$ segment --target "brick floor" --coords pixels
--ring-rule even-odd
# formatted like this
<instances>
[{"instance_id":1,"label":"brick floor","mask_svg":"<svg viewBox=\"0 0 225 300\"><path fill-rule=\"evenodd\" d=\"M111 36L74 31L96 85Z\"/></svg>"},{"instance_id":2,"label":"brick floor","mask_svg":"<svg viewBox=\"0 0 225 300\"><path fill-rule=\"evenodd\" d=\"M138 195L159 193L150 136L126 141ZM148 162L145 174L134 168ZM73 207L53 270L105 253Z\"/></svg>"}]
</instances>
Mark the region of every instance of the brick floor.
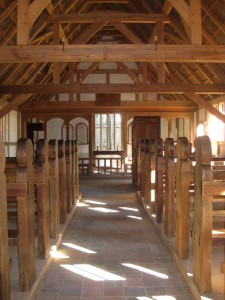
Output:
<instances>
[{"instance_id":1,"label":"brick floor","mask_svg":"<svg viewBox=\"0 0 225 300\"><path fill-rule=\"evenodd\" d=\"M136 192L129 179L120 179L116 178L104 180L97 178L81 180L80 187L83 196L72 222L58 250L65 257L61 258L55 258L36 296L36 300L50 300L54 299L61 300L135 300L189 300L194 299L173 262L170 255L158 237L147 215L137 199Z\"/></svg>"}]
</instances>

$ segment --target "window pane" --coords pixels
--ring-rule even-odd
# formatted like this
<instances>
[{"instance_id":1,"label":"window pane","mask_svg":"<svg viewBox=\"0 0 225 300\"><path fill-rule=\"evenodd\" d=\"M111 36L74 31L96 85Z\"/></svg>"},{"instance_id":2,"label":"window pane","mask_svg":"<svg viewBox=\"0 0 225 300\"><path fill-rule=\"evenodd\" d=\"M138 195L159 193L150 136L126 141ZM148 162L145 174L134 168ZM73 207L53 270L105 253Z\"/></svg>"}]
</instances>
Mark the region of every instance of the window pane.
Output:
<instances>
[{"instance_id":1,"label":"window pane","mask_svg":"<svg viewBox=\"0 0 225 300\"><path fill-rule=\"evenodd\" d=\"M100 114L95 114L95 127L100 127Z\"/></svg>"},{"instance_id":2,"label":"window pane","mask_svg":"<svg viewBox=\"0 0 225 300\"><path fill-rule=\"evenodd\" d=\"M117 114L115 115L116 119L116 127L121 127L121 115L119 114Z\"/></svg>"},{"instance_id":3,"label":"window pane","mask_svg":"<svg viewBox=\"0 0 225 300\"><path fill-rule=\"evenodd\" d=\"M102 125L103 127L107 127L107 114L102 114Z\"/></svg>"}]
</instances>

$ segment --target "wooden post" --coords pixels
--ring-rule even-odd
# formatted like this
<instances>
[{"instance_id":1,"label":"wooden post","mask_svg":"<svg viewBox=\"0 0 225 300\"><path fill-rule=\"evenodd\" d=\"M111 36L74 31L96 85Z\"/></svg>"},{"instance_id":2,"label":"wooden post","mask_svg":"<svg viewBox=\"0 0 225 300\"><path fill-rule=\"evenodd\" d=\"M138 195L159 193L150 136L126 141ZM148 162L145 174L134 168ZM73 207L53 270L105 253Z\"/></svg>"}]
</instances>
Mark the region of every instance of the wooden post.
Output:
<instances>
[{"instance_id":1,"label":"wooden post","mask_svg":"<svg viewBox=\"0 0 225 300\"><path fill-rule=\"evenodd\" d=\"M63 224L66 222L67 215L66 210L66 200L67 196L66 183L66 173L65 154L65 144L63 140L58 140L58 158L59 178L59 197L60 217L60 223Z\"/></svg>"},{"instance_id":2,"label":"wooden post","mask_svg":"<svg viewBox=\"0 0 225 300\"><path fill-rule=\"evenodd\" d=\"M38 256L41 258L45 258L49 255L50 249L50 222L49 187L49 156L48 145L47 140L41 139L37 141L36 155L35 182L37 189L37 218L38 218L37 222L38 234Z\"/></svg>"},{"instance_id":3,"label":"wooden post","mask_svg":"<svg viewBox=\"0 0 225 300\"><path fill-rule=\"evenodd\" d=\"M177 142L176 151L177 158L176 169L176 249L178 254L181 259L187 259L189 256L189 202L190 204L189 198L190 176L189 147L188 139L185 137L179 137Z\"/></svg>"},{"instance_id":4,"label":"wooden post","mask_svg":"<svg viewBox=\"0 0 225 300\"><path fill-rule=\"evenodd\" d=\"M211 288L211 265L212 231L212 196L206 193L203 193L204 182L209 183L213 181L213 176L211 170L211 158L212 160L211 144L210 140L208 136L201 136L196 139L195 144L195 158L196 162L195 169L195 176L194 213L193 238L193 278L200 292L210 292Z\"/></svg>"},{"instance_id":5,"label":"wooden post","mask_svg":"<svg viewBox=\"0 0 225 300\"><path fill-rule=\"evenodd\" d=\"M58 144L56 140L55 139L51 139L50 141L49 139L49 190L50 212L50 237L53 239L57 239L59 234L59 186L58 165Z\"/></svg>"},{"instance_id":6,"label":"wooden post","mask_svg":"<svg viewBox=\"0 0 225 300\"><path fill-rule=\"evenodd\" d=\"M161 139L157 139L156 142L156 179L155 186L156 196L155 200L156 210L156 221L161 224L163 213L164 191L163 189L164 183L164 166L163 147L163 140Z\"/></svg>"},{"instance_id":7,"label":"wooden post","mask_svg":"<svg viewBox=\"0 0 225 300\"><path fill-rule=\"evenodd\" d=\"M71 151L72 149L71 142L70 140L66 140L65 145L65 150L66 168L66 182L67 196L66 200L67 206L67 213L70 213L72 209L72 160Z\"/></svg>"},{"instance_id":8,"label":"wooden post","mask_svg":"<svg viewBox=\"0 0 225 300\"><path fill-rule=\"evenodd\" d=\"M165 209L164 228L164 232L167 237L171 238L175 236L175 153L174 140L171 138L167 138L165 141Z\"/></svg>"},{"instance_id":9,"label":"wooden post","mask_svg":"<svg viewBox=\"0 0 225 300\"><path fill-rule=\"evenodd\" d=\"M9 260L8 237L8 232L7 211L6 188L6 180L4 172L5 168L5 152L4 145L2 141L0 141L0 187L1 185L0 192L0 299L9 300L10 300L10 279Z\"/></svg>"},{"instance_id":10,"label":"wooden post","mask_svg":"<svg viewBox=\"0 0 225 300\"><path fill-rule=\"evenodd\" d=\"M20 138L17 143L16 160L17 158L17 171L16 182L26 184L26 195L17 197L18 228L18 248L19 270L19 285L21 291L26 291L30 290L36 278L36 258L35 243L35 239L34 196L34 184L33 157L33 146L31 140L23 138Z\"/></svg>"}]
</instances>

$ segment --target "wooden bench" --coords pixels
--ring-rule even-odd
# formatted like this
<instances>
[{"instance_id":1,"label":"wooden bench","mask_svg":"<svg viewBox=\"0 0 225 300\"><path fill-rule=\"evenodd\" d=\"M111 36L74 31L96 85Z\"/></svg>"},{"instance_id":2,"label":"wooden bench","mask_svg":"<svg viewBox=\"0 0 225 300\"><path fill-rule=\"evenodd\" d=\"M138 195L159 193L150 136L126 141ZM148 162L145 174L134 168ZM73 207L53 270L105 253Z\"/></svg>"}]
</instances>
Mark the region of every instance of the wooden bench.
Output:
<instances>
[{"instance_id":1,"label":"wooden bench","mask_svg":"<svg viewBox=\"0 0 225 300\"><path fill-rule=\"evenodd\" d=\"M196 161L195 170L195 194L194 203L195 207L194 214L193 239L193 272L194 280L198 288L202 292L209 292L211 289L211 280L212 268L211 264L212 246L212 242L213 238L218 238L225 237L224 220L225 222L225 209L221 210L214 210L214 203L220 201L225 202L224 196L225 186L225 173L223 167L220 172L218 169L213 171L212 162L211 142L208 136L197 137L195 144L196 152L195 157ZM219 229L214 227L215 221L223 221L222 225ZM222 233L218 235L213 234L213 228Z\"/></svg>"},{"instance_id":2,"label":"wooden bench","mask_svg":"<svg viewBox=\"0 0 225 300\"><path fill-rule=\"evenodd\" d=\"M6 180L4 172L5 170L5 152L4 145L1 140L0 143L0 197L0 299L9 300L10 300L10 267L9 260L8 237L8 232L7 211L6 187Z\"/></svg>"},{"instance_id":3,"label":"wooden bench","mask_svg":"<svg viewBox=\"0 0 225 300\"><path fill-rule=\"evenodd\" d=\"M67 192L66 173L66 169L65 150L65 144L64 140L58 140L58 161L59 181L59 202L60 220L60 224L64 224L66 222L67 216Z\"/></svg>"},{"instance_id":4,"label":"wooden bench","mask_svg":"<svg viewBox=\"0 0 225 300\"><path fill-rule=\"evenodd\" d=\"M17 223L17 233L15 237L9 239L9 244L17 245L18 249L19 280L20 291L26 291L30 290L36 278L36 262L35 239L35 219L34 196L34 172L32 163L33 159L33 147L31 141L24 138L22 138L17 141L16 161L12 161L12 159L6 167L5 170L7 180L7 197L15 197L16 201L16 205L17 213L16 211ZM15 162L16 162L16 169L15 168Z\"/></svg>"},{"instance_id":5,"label":"wooden bench","mask_svg":"<svg viewBox=\"0 0 225 300\"><path fill-rule=\"evenodd\" d=\"M163 143L162 139L150 139L142 142L141 147L140 162L141 160L140 167L141 165L140 172L140 194L143 199L144 204L149 207L150 213L155 215L156 220L159 224L162 220L164 200L164 170L165 164L163 154Z\"/></svg>"},{"instance_id":6,"label":"wooden bench","mask_svg":"<svg viewBox=\"0 0 225 300\"><path fill-rule=\"evenodd\" d=\"M36 146L36 158L33 165L34 167L34 182L36 189L37 216L37 226L38 248L38 258L45 258L49 256L50 250L50 203L49 198L50 200L49 191L49 153L48 144L47 140L43 139L38 139Z\"/></svg>"},{"instance_id":7,"label":"wooden bench","mask_svg":"<svg viewBox=\"0 0 225 300\"><path fill-rule=\"evenodd\" d=\"M50 141L49 139L49 195L50 217L50 237L53 239L57 239L59 235L59 181L58 160L58 144L56 140L55 139L51 139Z\"/></svg>"}]
</instances>

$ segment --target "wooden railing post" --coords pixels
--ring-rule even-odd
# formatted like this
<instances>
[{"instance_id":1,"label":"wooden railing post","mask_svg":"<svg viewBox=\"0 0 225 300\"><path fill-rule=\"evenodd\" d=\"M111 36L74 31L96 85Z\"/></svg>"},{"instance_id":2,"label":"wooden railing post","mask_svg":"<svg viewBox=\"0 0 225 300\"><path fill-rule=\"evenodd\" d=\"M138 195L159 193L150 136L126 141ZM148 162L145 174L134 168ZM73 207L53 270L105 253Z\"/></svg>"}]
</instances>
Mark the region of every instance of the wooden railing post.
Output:
<instances>
[{"instance_id":1,"label":"wooden railing post","mask_svg":"<svg viewBox=\"0 0 225 300\"><path fill-rule=\"evenodd\" d=\"M66 222L67 215L66 204L67 193L66 186L66 172L65 153L65 144L63 140L58 140L58 158L59 178L59 197L60 217L60 223L63 224Z\"/></svg>"},{"instance_id":2,"label":"wooden railing post","mask_svg":"<svg viewBox=\"0 0 225 300\"><path fill-rule=\"evenodd\" d=\"M48 143L45 139L41 139L37 141L36 153L35 176L35 182L37 189L37 212L38 244L38 256L41 258L45 258L49 255L50 251L50 216L49 193L49 158Z\"/></svg>"},{"instance_id":3,"label":"wooden railing post","mask_svg":"<svg viewBox=\"0 0 225 300\"><path fill-rule=\"evenodd\" d=\"M191 171L191 167L189 159L189 145L187 137L179 137L177 142L176 151L177 158L176 169L176 249L178 254L181 259L187 259L189 256L189 231L190 205L189 194Z\"/></svg>"},{"instance_id":4,"label":"wooden railing post","mask_svg":"<svg viewBox=\"0 0 225 300\"><path fill-rule=\"evenodd\" d=\"M0 299L5 300L10 300L10 279L9 260L8 237L8 232L7 211L6 187L6 180L4 172L5 168L5 152L4 145L0 140Z\"/></svg>"},{"instance_id":5,"label":"wooden railing post","mask_svg":"<svg viewBox=\"0 0 225 300\"><path fill-rule=\"evenodd\" d=\"M165 207L164 228L164 232L167 237L171 238L175 236L175 153L174 140L171 138L167 138L165 141L165 195Z\"/></svg>"},{"instance_id":6,"label":"wooden railing post","mask_svg":"<svg viewBox=\"0 0 225 300\"><path fill-rule=\"evenodd\" d=\"M49 139L49 188L50 220L50 235L52 239L57 239L59 234L59 185L58 164L58 144L56 140L55 139L51 139L50 141Z\"/></svg>"},{"instance_id":7,"label":"wooden railing post","mask_svg":"<svg viewBox=\"0 0 225 300\"><path fill-rule=\"evenodd\" d=\"M204 182L208 183L213 181L213 176L211 170L211 158L212 160L211 144L210 140L208 136L201 136L196 139L195 144L195 158L196 162L195 169L195 182L194 205L194 214L193 237L193 275L194 281L201 293L202 292L209 292L211 289L211 270L212 226L212 206L213 196L210 194L204 193Z\"/></svg>"},{"instance_id":8,"label":"wooden railing post","mask_svg":"<svg viewBox=\"0 0 225 300\"><path fill-rule=\"evenodd\" d=\"M23 138L20 138L17 143L16 160L17 158L17 171L16 182L26 184L26 192L24 196L17 197L18 228L18 246L19 268L19 283L21 291L26 291L30 290L36 278L36 262L35 239L35 230L34 197L34 184L33 157L33 146L31 140Z\"/></svg>"}]
</instances>

